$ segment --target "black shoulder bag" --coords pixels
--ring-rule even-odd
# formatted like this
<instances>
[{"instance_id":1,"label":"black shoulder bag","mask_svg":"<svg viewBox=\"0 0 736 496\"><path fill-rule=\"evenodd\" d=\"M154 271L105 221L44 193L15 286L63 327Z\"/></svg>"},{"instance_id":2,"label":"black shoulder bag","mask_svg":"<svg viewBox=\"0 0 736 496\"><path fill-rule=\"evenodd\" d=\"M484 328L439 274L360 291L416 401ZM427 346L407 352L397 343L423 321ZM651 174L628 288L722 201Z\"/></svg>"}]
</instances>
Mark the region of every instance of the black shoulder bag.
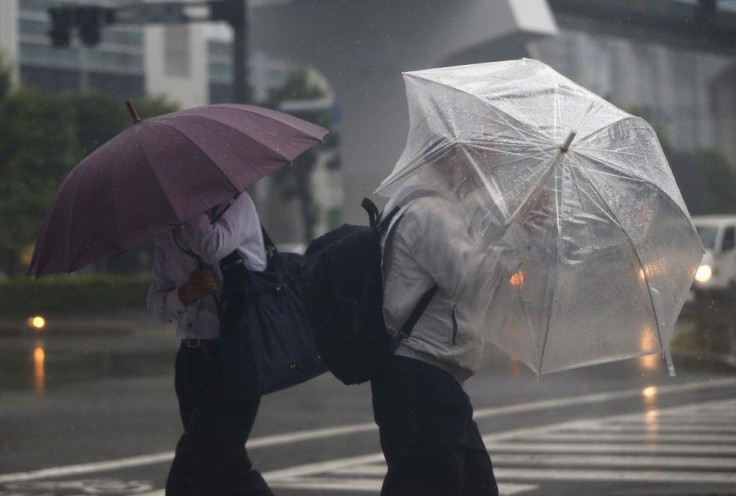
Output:
<instances>
[{"instance_id":1,"label":"black shoulder bag","mask_svg":"<svg viewBox=\"0 0 736 496\"><path fill-rule=\"evenodd\" d=\"M243 399L254 392L265 394L293 386L324 373L328 369L319 354L303 303L299 274L302 255L294 253L279 253L266 231L262 227L267 256L267 267L263 272L249 270L238 253L234 252L219 262L224 278L222 293L222 312L220 323L221 352L226 396L233 400Z\"/></svg>"}]
</instances>

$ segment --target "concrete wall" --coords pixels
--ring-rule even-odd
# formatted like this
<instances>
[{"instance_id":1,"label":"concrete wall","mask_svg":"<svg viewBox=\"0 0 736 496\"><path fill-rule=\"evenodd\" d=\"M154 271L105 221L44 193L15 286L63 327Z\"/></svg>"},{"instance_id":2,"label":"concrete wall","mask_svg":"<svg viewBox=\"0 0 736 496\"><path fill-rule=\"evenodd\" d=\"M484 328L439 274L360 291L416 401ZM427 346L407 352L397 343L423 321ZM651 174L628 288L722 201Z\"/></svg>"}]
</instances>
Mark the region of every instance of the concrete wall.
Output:
<instances>
[{"instance_id":1,"label":"concrete wall","mask_svg":"<svg viewBox=\"0 0 736 496\"><path fill-rule=\"evenodd\" d=\"M146 93L153 95L164 95L171 101L178 103L182 108L203 105L208 102L208 78L207 47L204 24L190 24L170 26L153 25L145 28L145 75Z\"/></svg>"},{"instance_id":2,"label":"concrete wall","mask_svg":"<svg viewBox=\"0 0 736 496\"><path fill-rule=\"evenodd\" d=\"M556 33L556 25L545 0L370 0L345 0L340 2L301 2L253 7L250 14L250 41L252 49L262 51L272 56L313 65L326 76L334 90L342 111L342 146L345 196L344 213L346 221L366 223L365 215L359 206L362 198L371 195L383 177L389 173L403 149L408 128L408 112L401 72L406 71L461 63L482 62L526 55L525 42L542 36Z\"/></svg>"}]
</instances>

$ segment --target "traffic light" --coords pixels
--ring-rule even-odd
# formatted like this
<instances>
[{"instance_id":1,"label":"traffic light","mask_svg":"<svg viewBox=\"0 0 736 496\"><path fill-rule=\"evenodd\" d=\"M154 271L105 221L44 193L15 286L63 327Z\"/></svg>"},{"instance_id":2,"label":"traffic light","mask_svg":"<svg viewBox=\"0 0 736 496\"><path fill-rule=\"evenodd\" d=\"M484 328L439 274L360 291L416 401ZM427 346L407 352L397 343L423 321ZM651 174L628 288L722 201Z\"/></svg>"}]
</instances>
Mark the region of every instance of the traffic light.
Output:
<instances>
[{"instance_id":1,"label":"traffic light","mask_svg":"<svg viewBox=\"0 0 736 496\"><path fill-rule=\"evenodd\" d=\"M49 8L49 13L51 20L51 28L48 33L51 38L52 45L56 47L64 47L69 46L71 34L71 29L74 19L74 13L70 9L61 7Z\"/></svg>"},{"instance_id":2,"label":"traffic light","mask_svg":"<svg viewBox=\"0 0 736 496\"><path fill-rule=\"evenodd\" d=\"M210 19L212 20L225 21L231 24L238 24L244 22L246 10L246 0L210 0L208 3L210 11Z\"/></svg>"},{"instance_id":3,"label":"traffic light","mask_svg":"<svg viewBox=\"0 0 736 496\"><path fill-rule=\"evenodd\" d=\"M115 22L115 9L96 6L69 6L67 7L53 7L48 10L50 16L51 26L49 34L53 46L60 47L69 46L72 28L76 27L82 43L87 46L96 46L101 40L101 27Z\"/></svg>"},{"instance_id":4,"label":"traffic light","mask_svg":"<svg viewBox=\"0 0 736 496\"><path fill-rule=\"evenodd\" d=\"M103 22L101 8L92 6L90 7L77 7L75 10L75 18L78 29L78 35L85 46L94 46L98 44L101 38L100 31L102 20Z\"/></svg>"}]
</instances>

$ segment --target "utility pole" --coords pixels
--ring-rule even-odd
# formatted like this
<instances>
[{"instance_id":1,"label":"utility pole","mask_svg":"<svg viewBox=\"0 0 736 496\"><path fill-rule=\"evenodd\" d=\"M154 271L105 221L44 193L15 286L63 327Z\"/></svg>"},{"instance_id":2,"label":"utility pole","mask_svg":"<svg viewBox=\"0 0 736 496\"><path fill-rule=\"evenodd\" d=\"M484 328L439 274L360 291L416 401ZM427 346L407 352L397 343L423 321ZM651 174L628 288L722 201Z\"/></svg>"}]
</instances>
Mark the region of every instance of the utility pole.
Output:
<instances>
[{"instance_id":1,"label":"utility pole","mask_svg":"<svg viewBox=\"0 0 736 496\"><path fill-rule=\"evenodd\" d=\"M67 6L53 7L48 10L51 23L49 34L53 47L69 46L72 28L76 28L78 35L86 48L95 46L101 41L101 30L105 25L120 24L174 24L221 21L227 22L233 28L232 65L232 98L235 103L249 103L251 96L248 81L248 48L247 29L248 11L247 0L211 0L202 2L147 2L117 8L96 6Z\"/></svg>"},{"instance_id":2,"label":"utility pole","mask_svg":"<svg viewBox=\"0 0 736 496\"><path fill-rule=\"evenodd\" d=\"M210 2L212 11L210 15L213 20L222 20L229 23L233 30L232 63L233 77L232 81L233 87L233 101L237 103L247 103L251 101L250 89L248 82L248 42L247 35L248 13L247 0L224 0L217 2Z\"/></svg>"}]
</instances>

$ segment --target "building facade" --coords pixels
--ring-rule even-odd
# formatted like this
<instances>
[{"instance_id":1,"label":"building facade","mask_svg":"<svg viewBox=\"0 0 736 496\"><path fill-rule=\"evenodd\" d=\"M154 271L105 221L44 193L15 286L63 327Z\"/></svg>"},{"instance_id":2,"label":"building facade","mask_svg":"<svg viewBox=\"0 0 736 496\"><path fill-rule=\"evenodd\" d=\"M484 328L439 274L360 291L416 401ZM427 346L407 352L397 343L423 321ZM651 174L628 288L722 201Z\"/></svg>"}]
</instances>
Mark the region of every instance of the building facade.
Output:
<instances>
[{"instance_id":1,"label":"building facade","mask_svg":"<svg viewBox=\"0 0 736 496\"><path fill-rule=\"evenodd\" d=\"M361 1L250 0L250 83L255 102L267 100L269 89L284 82L291 64L309 64L324 73L342 111L342 148L345 220L364 222L359 199L370 194L393 166L403 147L408 121L400 71L526 56L538 59L627 111L645 113L674 149L717 148L734 161L736 156L736 68L734 56L677 48L658 41L630 37L627 31L600 33L586 26L586 19L564 22L569 13L554 13L549 0L468 0L457 4L446 0L373 0L370 6ZM11 65L15 80L47 90L95 88L123 99L140 94L162 95L184 107L229 100L232 93L231 34L225 24L148 25L122 24L105 27L101 43L93 48L83 47L76 38L69 48L53 48L50 43L48 9L51 5L86 4L109 6L131 5L117 0L1 0L0 5L0 48Z\"/></svg>"}]
</instances>

